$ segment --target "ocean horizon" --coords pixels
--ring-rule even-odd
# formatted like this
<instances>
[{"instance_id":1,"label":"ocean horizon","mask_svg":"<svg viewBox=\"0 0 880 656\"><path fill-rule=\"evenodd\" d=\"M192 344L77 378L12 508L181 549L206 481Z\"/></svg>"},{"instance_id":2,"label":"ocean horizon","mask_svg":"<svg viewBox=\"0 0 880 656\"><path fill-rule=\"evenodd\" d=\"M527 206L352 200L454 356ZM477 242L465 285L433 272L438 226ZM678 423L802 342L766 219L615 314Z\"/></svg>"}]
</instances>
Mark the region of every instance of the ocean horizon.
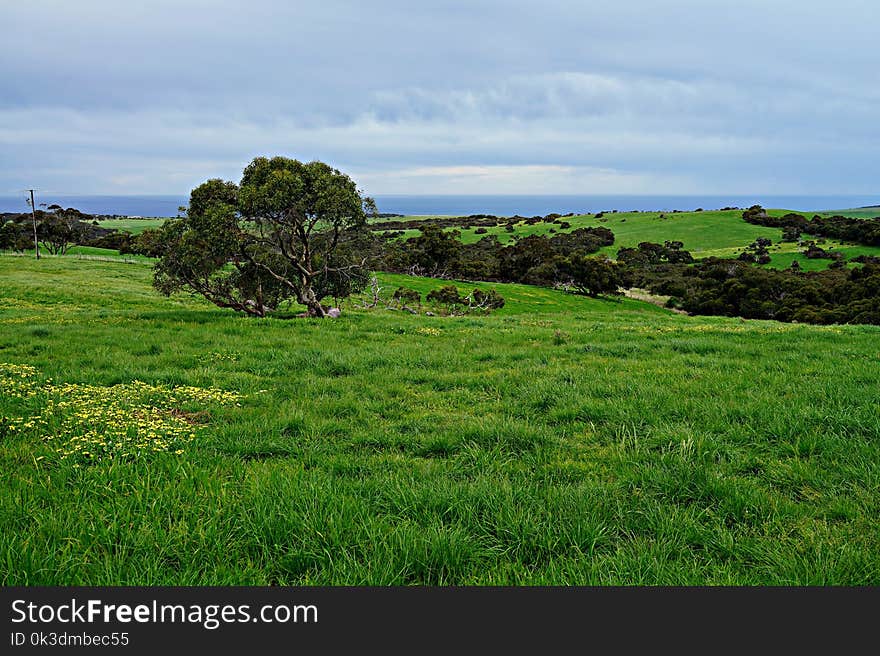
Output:
<instances>
[{"instance_id":1,"label":"ocean horizon","mask_svg":"<svg viewBox=\"0 0 880 656\"><path fill-rule=\"evenodd\" d=\"M880 195L750 195L733 194L727 195L374 195L379 212L409 215L454 215L487 214L502 216L533 216L537 215L621 211L690 211L700 208L707 210L729 207L748 207L757 203L768 208L779 208L802 212L814 212L880 206ZM179 207L187 204L188 196L166 195L67 195L45 193L35 197L38 206L56 204L66 207L72 207L89 214L149 217L177 217ZM24 212L29 210L25 194L0 197L0 212Z\"/></svg>"}]
</instances>

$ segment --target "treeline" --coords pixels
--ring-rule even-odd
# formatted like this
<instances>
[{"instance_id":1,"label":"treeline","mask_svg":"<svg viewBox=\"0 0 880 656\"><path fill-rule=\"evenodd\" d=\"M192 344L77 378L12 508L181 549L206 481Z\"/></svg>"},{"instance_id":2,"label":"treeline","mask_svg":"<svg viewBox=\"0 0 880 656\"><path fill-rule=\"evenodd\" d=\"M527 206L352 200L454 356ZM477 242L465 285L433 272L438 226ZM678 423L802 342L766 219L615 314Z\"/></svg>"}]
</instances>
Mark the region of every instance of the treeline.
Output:
<instances>
[{"instance_id":1,"label":"treeline","mask_svg":"<svg viewBox=\"0 0 880 656\"><path fill-rule=\"evenodd\" d=\"M801 214L790 213L780 217L772 217L759 205L755 205L743 212L743 219L749 223L762 226L783 229L785 240L795 241L803 234L850 242L868 246L880 246L880 217L862 219L842 216L822 217L816 214L809 220Z\"/></svg>"},{"instance_id":2,"label":"treeline","mask_svg":"<svg viewBox=\"0 0 880 656\"><path fill-rule=\"evenodd\" d=\"M636 249L622 249L617 258L626 265L620 280L628 286L644 288L653 293L670 297L667 305L693 314L726 316L819 324L859 323L880 325L880 258L864 256L855 259L863 266L850 269L839 267L817 272L803 272L796 268L781 270L757 266L742 260L711 258L688 265L686 251L661 247L657 244L643 243Z\"/></svg>"},{"instance_id":3,"label":"treeline","mask_svg":"<svg viewBox=\"0 0 880 656\"><path fill-rule=\"evenodd\" d=\"M34 219L36 219L36 236L40 247L52 254L65 254L71 245L83 245L117 249L129 240L129 235L100 227L95 216L81 212L74 208L63 208L58 205L51 205L45 210L37 210L33 213L8 213L0 215L0 250L10 250L22 252L34 248Z\"/></svg>"},{"instance_id":4,"label":"treeline","mask_svg":"<svg viewBox=\"0 0 880 656\"><path fill-rule=\"evenodd\" d=\"M826 271L804 273L795 265L785 271L761 267L769 258L769 240L757 239L739 259L695 260L679 241L645 242L618 250L616 262L595 253L615 243L614 234L605 227L583 228L567 232L516 238L503 245L496 235L487 235L475 243L463 244L460 229L451 229L442 221L416 221L420 234L405 240L393 231L375 232L375 225L341 230L333 258L362 263L369 269L446 279L528 284L560 288L585 295L614 294L632 286L670 297L668 305L690 313L822 324L845 323L880 324L880 258L864 256L853 259L863 266L848 269L838 257ZM37 237L43 249L62 255L72 243L97 246L159 258L168 255L180 222L171 221L160 229L149 229L137 236L100 227L91 215L55 206L37 212ZM876 233L880 220L862 220L839 217L806 219L796 214L771 218L757 205L743 213L747 221L788 231L787 239L795 232L880 246ZM33 247L33 219L30 213L0 215L0 249L26 250ZM319 294L343 297L364 286L366 268L362 274L325 275L314 282ZM474 214L470 217L456 217L461 226L474 227L474 221L490 223L500 218ZM808 257L833 257L810 241L806 243ZM266 304L272 281L267 278L261 289ZM560 214L532 218L552 223L560 221Z\"/></svg>"},{"instance_id":5,"label":"treeline","mask_svg":"<svg viewBox=\"0 0 880 656\"><path fill-rule=\"evenodd\" d=\"M539 223L557 224L560 228L565 229L571 226L566 222L562 221L563 218L573 216L574 212L563 215L554 213L543 216L526 217L518 215L507 217L485 214L475 214L466 216L450 217L439 217L428 219L414 219L395 221L384 221L374 224L374 229L389 231L421 230L428 226L463 229L496 227L504 226L512 230L517 223L523 223L527 225L535 225Z\"/></svg>"},{"instance_id":6,"label":"treeline","mask_svg":"<svg viewBox=\"0 0 880 656\"><path fill-rule=\"evenodd\" d=\"M822 272L801 272L797 266L783 271L760 266L767 246L766 240L754 245L758 258L695 260L680 241L642 242L636 247L619 248L615 262L596 254L600 249L614 244L614 234L605 227L583 228L567 233L519 238L505 245L491 234L472 244L462 244L459 230L445 230L438 225L426 224L419 235L405 240L366 232L347 234L344 240L347 248L367 259L370 269L445 279L529 284L562 289L584 295L617 294L619 290L634 287L670 297L668 305L692 314L729 316L820 324L847 323L880 324L880 258L861 256L853 260L864 266L848 269L843 264ZM159 231L148 230L135 238L131 245L137 252L157 258L163 254Z\"/></svg>"},{"instance_id":7,"label":"treeline","mask_svg":"<svg viewBox=\"0 0 880 656\"><path fill-rule=\"evenodd\" d=\"M817 324L860 323L880 324L880 258L862 256L855 259L863 266L847 269L842 262L822 272L801 272L797 266L783 271L762 267L769 239L753 245L757 258L740 260L711 258L697 262L680 241L642 242L636 247L619 248L616 262L594 255L600 248L614 244L614 233L603 227L582 229L550 236L528 236L503 246L495 236L488 236L473 244L461 244L459 232L426 225L421 235L405 240L384 239L374 265L381 270L433 277L520 283L556 287L586 295L613 294L621 288L639 287L670 298L668 305L693 314L730 316Z\"/></svg>"},{"instance_id":8,"label":"treeline","mask_svg":"<svg viewBox=\"0 0 880 656\"><path fill-rule=\"evenodd\" d=\"M583 228L550 236L534 235L516 239L510 244L501 244L496 235L487 235L475 243L463 244L459 230L445 230L437 224L424 225L419 235L405 240L383 238L374 248L372 266L378 270L439 278L520 283L545 286L568 286L593 295L617 290L611 273L618 267L605 258L587 258L603 247L613 245L615 235L605 227Z\"/></svg>"}]
</instances>

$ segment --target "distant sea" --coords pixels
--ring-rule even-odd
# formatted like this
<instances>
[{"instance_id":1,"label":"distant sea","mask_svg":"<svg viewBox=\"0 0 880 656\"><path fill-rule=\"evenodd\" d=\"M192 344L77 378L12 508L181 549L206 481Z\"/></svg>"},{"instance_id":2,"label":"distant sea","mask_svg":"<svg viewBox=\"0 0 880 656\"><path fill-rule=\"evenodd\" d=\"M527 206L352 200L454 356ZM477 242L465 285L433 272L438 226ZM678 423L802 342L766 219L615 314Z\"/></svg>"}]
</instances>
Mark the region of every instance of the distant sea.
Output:
<instances>
[{"instance_id":1,"label":"distant sea","mask_svg":"<svg viewBox=\"0 0 880 656\"><path fill-rule=\"evenodd\" d=\"M703 209L707 210L725 207L748 207L757 203L768 208L781 208L804 212L844 209L880 205L880 195L797 196L755 194L750 196L738 195L681 196L615 195L380 195L374 197L380 212L410 215L452 215L489 214L501 216L532 216L553 213L593 213L601 211L662 211ZM179 207L188 203L188 197L169 195L59 195L41 192L35 199L39 207L42 203L73 207L90 214L160 217L177 216ZM0 196L0 212L23 212L29 209L23 194L19 196Z\"/></svg>"}]
</instances>

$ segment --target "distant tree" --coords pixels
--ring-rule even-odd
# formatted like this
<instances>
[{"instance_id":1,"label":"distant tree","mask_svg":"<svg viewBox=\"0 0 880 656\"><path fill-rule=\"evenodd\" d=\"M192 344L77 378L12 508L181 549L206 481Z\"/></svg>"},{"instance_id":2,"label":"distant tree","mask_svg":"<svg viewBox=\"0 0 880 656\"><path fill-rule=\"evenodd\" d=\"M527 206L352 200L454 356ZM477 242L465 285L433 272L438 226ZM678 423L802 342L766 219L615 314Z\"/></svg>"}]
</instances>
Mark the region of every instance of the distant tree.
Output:
<instances>
[{"instance_id":1,"label":"distant tree","mask_svg":"<svg viewBox=\"0 0 880 656\"><path fill-rule=\"evenodd\" d=\"M29 234L23 222L18 222L10 220L0 225L0 250L12 250L22 252L33 246L32 234Z\"/></svg>"},{"instance_id":2,"label":"distant tree","mask_svg":"<svg viewBox=\"0 0 880 656\"><path fill-rule=\"evenodd\" d=\"M90 218L73 208L64 209L57 205L51 205L45 212L41 211L37 213L37 236L40 243L52 255L66 254L69 246L78 242L84 234L84 218Z\"/></svg>"},{"instance_id":3,"label":"distant tree","mask_svg":"<svg viewBox=\"0 0 880 656\"><path fill-rule=\"evenodd\" d=\"M162 242L162 232L160 229L148 228L131 239L130 248L130 252L150 257L156 258L161 257L164 253L164 248Z\"/></svg>"},{"instance_id":4,"label":"distant tree","mask_svg":"<svg viewBox=\"0 0 880 656\"><path fill-rule=\"evenodd\" d=\"M343 298L367 285L366 262L357 249L368 215L376 211L372 200L363 196L348 176L322 162L304 163L284 157L257 157L244 170L240 185L216 179L209 180L192 191L185 217L164 223L156 248L163 254L156 266L154 285L166 295L184 289L204 296L216 304L259 316L277 308L279 304L290 297L306 307L310 316L325 317L327 309L320 301L327 296Z\"/></svg>"},{"instance_id":5,"label":"distant tree","mask_svg":"<svg viewBox=\"0 0 880 656\"><path fill-rule=\"evenodd\" d=\"M451 313L455 313L462 307L468 305L468 301L460 292L456 286L452 285L447 285L428 293L426 299L428 302L443 306Z\"/></svg>"},{"instance_id":6,"label":"distant tree","mask_svg":"<svg viewBox=\"0 0 880 656\"><path fill-rule=\"evenodd\" d=\"M528 280L535 283L535 275L529 276L530 270L553 260L556 252L550 240L540 235L529 235L506 247L498 253L499 265L499 273L502 280L518 282Z\"/></svg>"},{"instance_id":7,"label":"distant tree","mask_svg":"<svg viewBox=\"0 0 880 656\"><path fill-rule=\"evenodd\" d=\"M581 255L573 255L559 261L558 268L563 278L576 292L594 297L606 293L616 294L622 281L620 268L617 264L604 257L592 257Z\"/></svg>"},{"instance_id":8,"label":"distant tree","mask_svg":"<svg viewBox=\"0 0 880 656\"><path fill-rule=\"evenodd\" d=\"M458 288L453 285L448 285L432 291L426 297L428 302L443 309L445 314L454 315L462 315L475 312L487 313L504 306L505 300L494 288L486 291L477 289L466 295L462 295Z\"/></svg>"},{"instance_id":9,"label":"distant tree","mask_svg":"<svg viewBox=\"0 0 880 656\"><path fill-rule=\"evenodd\" d=\"M406 243L406 249L413 272L419 274L434 277L444 277L457 268L462 251L463 246L460 240L460 232L456 230L446 231L436 225L429 224L423 228L419 236L409 239Z\"/></svg>"},{"instance_id":10,"label":"distant tree","mask_svg":"<svg viewBox=\"0 0 880 656\"><path fill-rule=\"evenodd\" d=\"M132 237L130 233L117 231L114 230L108 234L92 239L87 240L87 246L117 250L121 254L125 254L133 252L131 247L132 241Z\"/></svg>"},{"instance_id":11,"label":"distant tree","mask_svg":"<svg viewBox=\"0 0 880 656\"><path fill-rule=\"evenodd\" d=\"M680 241L664 241L664 251L661 257L670 263L690 263L694 261L694 259L689 251L683 249L684 244Z\"/></svg>"},{"instance_id":12,"label":"distant tree","mask_svg":"<svg viewBox=\"0 0 880 656\"><path fill-rule=\"evenodd\" d=\"M485 291L475 288L467 298L471 309L479 309L487 311L502 308L505 304L505 299L494 288Z\"/></svg>"},{"instance_id":13,"label":"distant tree","mask_svg":"<svg viewBox=\"0 0 880 656\"><path fill-rule=\"evenodd\" d=\"M421 294L416 290L409 288L399 286L392 296L393 301L400 306L401 309L406 309L410 310L421 306Z\"/></svg>"},{"instance_id":14,"label":"distant tree","mask_svg":"<svg viewBox=\"0 0 880 656\"><path fill-rule=\"evenodd\" d=\"M749 222L756 222L767 217L767 213L761 205L754 205L743 211L743 219Z\"/></svg>"},{"instance_id":15,"label":"distant tree","mask_svg":"<svg viewBox=\"0 0 880 656\"><path fill-rule=\"evenodd\" d=\"M640 242L637 248L622 248L618 250L617 260L629 266L642 267L652 265L657 265L664 262L673 263L692 263L694 259L690 252L682 249L683 243L679 241L667 241L662 245L650 242Z\"/></svg>"},{"instance_id":16,"label":"distant tree","mask_svg":"<svg viewBox=\"0 0 880 656\"><path fill-rule=\"evenodd\" d=\"M809 240L804 245L805 248L803 252L804 256L810 259L832 259L833 257L832 253L818 246L815 241Z\"/></svg>"},{"instance_id":17,"label":"distant tree","mask_svg":"<svg viewBox=\"0 0 880 656\"><path fill-rule=\"evenodd\" d=\"M796 226L784 226L782 233L782 241L787 242L795 242L799 239L801 234L800 229Z\"/></svg>"}]
</instances>

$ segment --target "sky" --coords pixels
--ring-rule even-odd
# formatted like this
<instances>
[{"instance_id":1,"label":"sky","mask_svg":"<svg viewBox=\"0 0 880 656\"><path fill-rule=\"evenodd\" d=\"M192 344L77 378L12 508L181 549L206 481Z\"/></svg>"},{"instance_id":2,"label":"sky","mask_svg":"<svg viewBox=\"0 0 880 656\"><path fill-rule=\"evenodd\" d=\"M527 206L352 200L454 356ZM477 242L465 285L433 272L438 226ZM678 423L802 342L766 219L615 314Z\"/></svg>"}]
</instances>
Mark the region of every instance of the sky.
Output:
<instances>
[{"instance_id":1,"label":"sky","mask_svg":"<svg viewBox=\"0 0 880 656\"><path fill-rule=\"evenodd\" d=\"M880 44L876 0L626 0L608 1L258 0L144 0L138 3L100 0L0 0L0 194L32 188L63 194L186 194L201 181L216 177L237 181L252 157L278 155L326 162L352 176L367 194L878 194Z\"/></svg>"}]
</instances>

